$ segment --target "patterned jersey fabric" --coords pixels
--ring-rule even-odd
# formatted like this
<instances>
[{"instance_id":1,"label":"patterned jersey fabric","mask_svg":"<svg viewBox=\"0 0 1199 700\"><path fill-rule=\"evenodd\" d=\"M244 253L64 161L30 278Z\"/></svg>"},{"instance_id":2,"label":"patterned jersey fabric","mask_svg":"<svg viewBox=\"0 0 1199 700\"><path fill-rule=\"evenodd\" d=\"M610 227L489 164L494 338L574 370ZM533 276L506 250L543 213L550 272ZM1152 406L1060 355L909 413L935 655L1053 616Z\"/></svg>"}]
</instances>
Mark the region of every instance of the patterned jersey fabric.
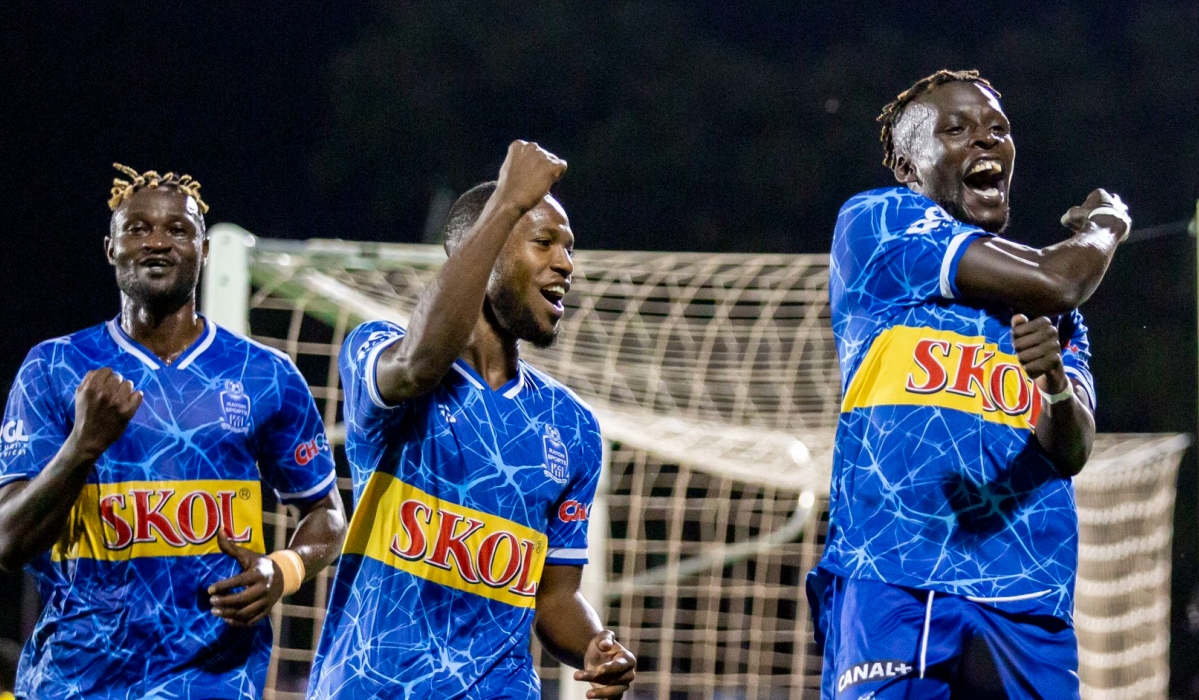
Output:
<instances>
[{"instance_id":1,"label":"patterned jersey fabric","mask_svg":"<svg viewBox=\"0 0 1199 700\"><path fill-rule=\"evenodd\" d=\"M601 439L594 413L568 389L521 361L516 379L494 390L473 369L459 359L435 390L392 408L379 395L375 373L380 353L403 336L402 328L378 320L356 328L344 342L339 362L345 395L346 450L353 474L355 509L332 591L309 687L310 698L540 698L540 687L528 648L537 587L545 564L583 565L586 561L587 519L600 472Z\"/></svg>"},{"instance_id":2,"label":"patterned jersey fabric","mask_svg":"<svg viewBox=\"0 0 1199 700\"><path fill-rule=\"evenodd\" d=\"M1072 483L1059 475L1032 433L1041 408L1041 396L1014 356L1010 328L1011 310L961 300L955 282L958 263L970 243L988 233L955 219L930 199L902 187L857 194L842 207L834 233L830 286L832 318L842 377L843 402L835 447L828 541L820 569L834 574L985 599L1010 609L1070 618L1077 557L1077 522ZM1086 329L1077 311L1057 319L1067 374L1083 385L1079 399L1095 407Z\"/></svg>"},{"instance_id":3,"label":"patterned jersey fabric","mask_svg":"<svg viewBox=\"0 0 1199 700\"><path fill-rule=\"evenodd\" d=\"M38 345L27 355L10 394L0 436L0 485L35 477L53 458L72 429L75 417L75 390L88 371L109 366L144 393L144 401L123 435L97 460L59 541L27 567L36 578L45 607L19 663L16 696L35 698L256 698L262 695L270 652L271 630L268 620L250 628L234 628L211 614L206 587L242 571L234 559L220 552L214 534L222 525L241 546L263 553L261 496L263 480L286 503L305 503L322 497L334 487L333 463L320 417L304 380L286 356L206 322L200 338L169 367L128 336L116 320Z\"/></svg>"}]
</instances>

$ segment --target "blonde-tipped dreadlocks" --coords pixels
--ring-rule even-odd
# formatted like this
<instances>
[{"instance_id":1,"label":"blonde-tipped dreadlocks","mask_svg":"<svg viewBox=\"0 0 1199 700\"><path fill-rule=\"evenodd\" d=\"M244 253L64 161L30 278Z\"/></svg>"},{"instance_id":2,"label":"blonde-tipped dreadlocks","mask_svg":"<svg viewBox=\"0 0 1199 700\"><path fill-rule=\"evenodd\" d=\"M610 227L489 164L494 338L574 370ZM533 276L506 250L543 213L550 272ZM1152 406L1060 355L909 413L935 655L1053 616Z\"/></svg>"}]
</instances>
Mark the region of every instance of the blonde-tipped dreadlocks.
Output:
<instances>
[{"instance_id":1,"label":"blonde-tipped dreadlocks","mask_svg":"<svg viewBox=\"0 0 1199 700\"><path fill-rule=\"evenodd\" d=\"M883 164L889 168L894 168L896 164L894 137L894 129L909 104L922 95L940 85L951 82L970 82L983 86L994 94L997 98L1001 96L988 80L982 78L977 70L965 70L955 71L943 69L923 78L898 95L896 99L885 106L876 120L882 124L880 137L884 150Z\"/></svg>"},{"instance_id":2,"label":"blonde-tipped dreadlocks","mask_svg":"<svg viewBox=\"0 0 1199 700\"><path fill-rule=\"evenodd\" d=\"M145 187L154 188L161 186L172 187L193 198L196 202L202 214L207 212L209 208L199 195L200 183L196 181L189 175L177 176L173 171L161 176L154 170L139 173L130 167L114 162L113 167L130 177L130 181L114 178L109 203L110 210L114 210L137 191Z\"/></svg>"}]
</instances>

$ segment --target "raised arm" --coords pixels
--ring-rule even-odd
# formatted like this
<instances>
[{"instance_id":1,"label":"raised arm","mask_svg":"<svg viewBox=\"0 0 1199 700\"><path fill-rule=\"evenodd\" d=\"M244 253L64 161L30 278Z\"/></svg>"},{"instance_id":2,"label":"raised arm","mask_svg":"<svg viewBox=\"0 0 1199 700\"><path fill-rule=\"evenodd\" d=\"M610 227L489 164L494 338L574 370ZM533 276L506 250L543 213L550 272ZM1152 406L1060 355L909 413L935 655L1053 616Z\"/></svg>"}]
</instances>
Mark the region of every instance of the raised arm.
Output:
<instances>
[{"instance_id":1,"label":"raised arm","mask_svg":"<svg viewBox=\"0 0 1199 700\"><path fill-rule=\"evenodd\" d=\"M476 223L444 264L435 280L421 296L403 339L388 347L379 358L376 375L380 395L388 404L396 404L423 394L437 385L467 344L483 307L487 283L496 260L518 220L539 202L566 170L567 163L532 142L516 141L511 144L499 174L497 185Z\"/></svg>"},{"instance_id":2,"label":"raised arm","mask_svg":"<svg viewBox=\"0 0 1199 700\"><path fill-rule=\"evenodd\" d=\"M1075 234L1069 239L1041 249L1032 248L1001 238L980 238L972 242L962 257L957 269L957 285L964 298L982 301L995 301L1032 317L1062 314L1078 307L1090 297L1101 281L1119 243L1127 237L1131 227L1125 206L1118 197L1101 189L1093 191L1082 206L1071 207L1061 222Z\"/></svg>"},{"instance_id":3,"label":"raised arm","mask_svg":"<svg viewBox=\"0 0 1199 700\"><path fill-rule=\"evenodd\" d=\"M123 433L142 401L142 392L135 391L132 383L107 368L89 371L75 391L75 425L50 462L32 479L18 481L0 488L0 569L15 571L51 547L61 536L70 514L96 461Z\"/></svg>"}]
</instances>

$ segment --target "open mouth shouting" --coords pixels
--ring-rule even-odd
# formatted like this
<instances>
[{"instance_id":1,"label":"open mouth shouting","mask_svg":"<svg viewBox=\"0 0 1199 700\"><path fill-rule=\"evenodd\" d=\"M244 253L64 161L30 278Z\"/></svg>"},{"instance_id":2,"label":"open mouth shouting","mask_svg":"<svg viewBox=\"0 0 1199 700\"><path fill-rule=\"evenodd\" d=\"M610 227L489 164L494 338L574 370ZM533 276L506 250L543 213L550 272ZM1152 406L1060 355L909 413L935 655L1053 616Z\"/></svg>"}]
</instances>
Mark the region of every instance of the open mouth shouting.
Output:
<instances>
[{"instance_id":1,"label":"open mouth shouting","mask_svg":"<svg viewBox=\"0 0 1199 700\"><path fill-rule=\"evenodd\" d=\"M563 300L569 288L569 283L557 283L542 287L540 291L542 296L550 305L555 315L560 317L564 312Z\"/></svg>"},{"instance_id":2,"label":"open mouth shouting","mask_svg":"<svg viewBox=\"0 0 1199 700\"><path fill-rule=\"evenodd\" d=\"M1004 165L998 158L984 157L975 161L968 166L962 180L966 190L970 193L985 206L993 206L1002 205L1006 199L1007 180Z\"/></svg>"}]
</instances>

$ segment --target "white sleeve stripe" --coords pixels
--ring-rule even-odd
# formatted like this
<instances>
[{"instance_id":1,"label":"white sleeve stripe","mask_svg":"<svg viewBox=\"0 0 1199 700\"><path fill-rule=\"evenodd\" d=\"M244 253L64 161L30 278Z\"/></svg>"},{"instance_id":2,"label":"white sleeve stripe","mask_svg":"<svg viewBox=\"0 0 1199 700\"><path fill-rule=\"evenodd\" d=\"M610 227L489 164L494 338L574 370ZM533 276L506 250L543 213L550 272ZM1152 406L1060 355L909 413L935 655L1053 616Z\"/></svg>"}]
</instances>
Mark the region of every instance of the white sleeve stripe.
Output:
<instances>
[{"instance_id":1,"label":"white sleeve stripe","mask_svg":"<svg viewBox=\"0 0 1199 700\"><path fill-rule=\"evenodd\" d=\"M557 559L575 561L587 561L587 549L550 548L547 552L546 559Z\"/></svg>"},{"instance_id":2,"label":"white sleeve stripe","mask_svg":"<svg viewBox=\"0 0 1199 700\"><path fill-rule=\"evenodd\" d=\"M396 408L386 404L383 400L378 390L376 373L378 357L384 349L403 338L403 335L396 335L395 337L384 341L371 350L366 359L364 366L365 381L367 388L368 394L374 404L380 408L387 409Z\"/></svg>"},{"instance_id":3,"label":"white sleeve stripe","mask_svg":"<svg viewBox=\"0 0 1199 700\"><path fill-rule=\"evenodd\" d=\"M320 483L313 487L301 492L293 493L277 493L280 500L285 502L305 498L321 492L329 487L329 486L336 478L336 472L331 472Z\"/></svg>"},{"instance_id":4,"label":"white sleeve stripe","mask_svg":"<svg viewBox=\"0 0 1199 700\"><path fill-rule=\"evenodd\" d=\"M954 298L952 281L949 277L951 272L951 264L962 244L969 238L977 235L977 231L967 231L956 235L951 241L942 260L939 279L941 296L950 299Z\"/></svg>"},{"instance_id":5,"label":"white sleeve stripe","mask_svg":"<svg viewBox=\"0 0 1199 700\"><path fill-rule=\"evenodd\" d=\"M32 479L34 475L26 474L12 474L4 476L0 476L0 487L16 481L23 480L28 480Z\"/></svg>"}]
</instances>

